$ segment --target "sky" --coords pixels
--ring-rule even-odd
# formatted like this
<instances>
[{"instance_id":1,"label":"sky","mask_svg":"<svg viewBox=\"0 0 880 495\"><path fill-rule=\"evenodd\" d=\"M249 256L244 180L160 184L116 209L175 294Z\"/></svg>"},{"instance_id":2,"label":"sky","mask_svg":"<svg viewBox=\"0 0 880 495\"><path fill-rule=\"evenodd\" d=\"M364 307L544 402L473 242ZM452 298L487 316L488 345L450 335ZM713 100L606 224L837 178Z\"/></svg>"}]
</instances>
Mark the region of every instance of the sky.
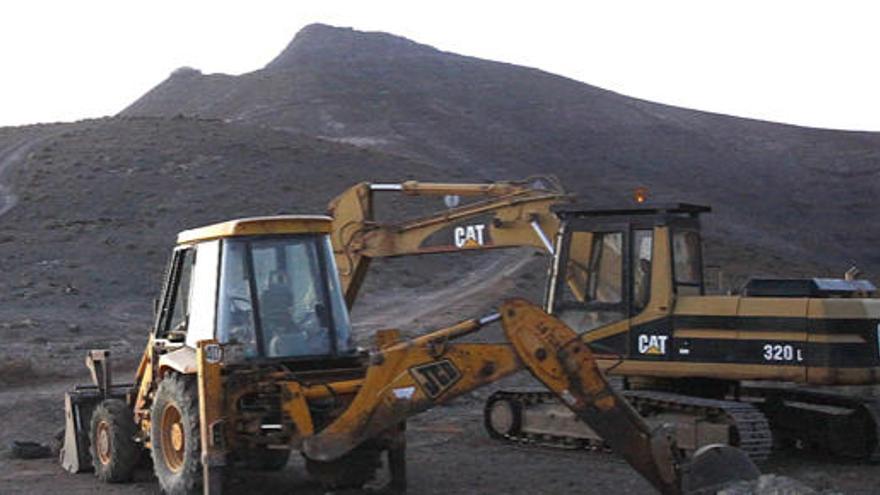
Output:
<instances>
[{"instance_id":1,"label":"sky","mask_svg":"<svg viewBox=\"0 0 880 495\"><path fill-rule=\"evenodd\" d=\"M880 131L880 2L784 0L692 1L480 1L290 0L286 1L162 0L8 0L0 3L0 126L75 120L115 114L167 77L177 67L190 66L207 73L239 74L259 69L279 53L302 27L314 22L396 34L452 52L534 67L638 98L690 108L814 127Z\"/></svg>"}]
</instances>

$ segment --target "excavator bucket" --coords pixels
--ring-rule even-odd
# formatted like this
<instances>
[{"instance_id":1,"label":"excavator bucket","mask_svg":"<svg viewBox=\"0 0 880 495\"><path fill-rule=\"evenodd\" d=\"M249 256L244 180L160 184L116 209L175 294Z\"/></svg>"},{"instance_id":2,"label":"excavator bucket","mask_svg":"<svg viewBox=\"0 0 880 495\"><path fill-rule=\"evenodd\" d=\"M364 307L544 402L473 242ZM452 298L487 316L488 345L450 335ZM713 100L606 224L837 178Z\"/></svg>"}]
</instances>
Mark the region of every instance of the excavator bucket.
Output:
<instances>
[{"instance_id":1,"label":"excavator bucket","mask_svg":"<svg viewBox=\"0 0 880 495\"><path fill-rule=\"evenodd\" d=\"M526 300L512 299L503 304L500 310L504 332L531 373L557 396L581 420L608 442L611 448L620 455L661 493L671 495L691 493L741 480L750 480L758 477L761 473L746 454L733 447L714 446L699 453L689 460L683 459L669 432L664 429L653 430L621 395L611 387L599 369L591 351L575 332L562 322Z\"/></svg>"}]
</instances>

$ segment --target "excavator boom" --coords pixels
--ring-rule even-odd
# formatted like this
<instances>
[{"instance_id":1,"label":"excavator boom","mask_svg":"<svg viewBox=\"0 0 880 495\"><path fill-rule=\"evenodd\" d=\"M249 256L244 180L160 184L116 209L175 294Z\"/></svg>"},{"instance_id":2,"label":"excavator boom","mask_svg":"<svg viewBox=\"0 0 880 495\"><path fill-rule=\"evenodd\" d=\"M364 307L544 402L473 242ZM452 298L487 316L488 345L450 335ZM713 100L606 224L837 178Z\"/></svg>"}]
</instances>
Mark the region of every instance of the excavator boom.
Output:
<instances>
[{"instance_id":1,"label":"excavator boom","mask_svg":"<svg viewBox=\"0 0 880 495\"><path fill-rule=\"evenodd\" d=\"M555 177L540 177L521 181L480 184L458 184L409 181L395 184L360 183L346 190L329 204L329 213L333 218L331 240L343 290L349 309L353 305L372 259L377 258L529 246L553 253L552 240L559 226L558 218L549 210L551 206L570 201ZM394 222L382 222L375 218L375 197L376 193L395 193L410 196L446 196L448 209L426 216ZM460 196L481 198L475 202L459 205Z\"/></svg>"}]
</instances>

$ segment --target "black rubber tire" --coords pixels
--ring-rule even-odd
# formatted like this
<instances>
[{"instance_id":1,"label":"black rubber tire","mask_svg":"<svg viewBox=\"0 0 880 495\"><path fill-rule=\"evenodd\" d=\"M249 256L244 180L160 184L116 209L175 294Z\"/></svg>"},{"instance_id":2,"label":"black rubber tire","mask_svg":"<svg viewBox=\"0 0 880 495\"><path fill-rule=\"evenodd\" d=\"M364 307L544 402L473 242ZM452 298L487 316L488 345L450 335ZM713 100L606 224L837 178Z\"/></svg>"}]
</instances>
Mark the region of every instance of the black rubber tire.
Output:
<instances>
[{"instance_id":1,"label":"black rubber tire","mask_svg":"<svg viewBox=\"0 0 880 495\"><path fill-rule=\"evenodd\" d=\"M162 380L157 390L151 410L151 433L152 459L154 472L164 493L168 495L181 495L198 494L202 492L202 474L198 395L195 377L172 374ZM167 441L163 441L163 429L172 427L163 423L165 411L173 407L178 411L183 439L182 452L176 454L169 452L170 457L180 457L180 464L176 466L169 465L165 450L169 446Z\"/></svg>"},{"instance_id":2,"label":"black rubber tire","mask_svg":"<svg viewBox=\"0 0 880 495\"><path fill-rule=\"evenodd\" d=\"M287 466L290 457L291 451L289 450L269 449L262 448L258 449L248 450L244 456L244 464L246 468L255 470L266 471L279 471L283 469Z\"/></svg>"},{"instance_id":3,"label":"black rubber tire","mask_svg":"<svg viewBox=\"0 0 880 495\"><path fill-rule=\"evenodd\" d=\"M48 446L34 442L26 441L13 441L10 447L10 457L16 459L25 459L30 460L51 457L51 450Z\"/></svg>"},{"instance_id":4,"label":"black rubber tire","mask_svg":"<svg viewBox=\"0 0 880 495\"><path fill-rule=\"evenodd\" d=\"M122 483L130 480L141 456L142 446L135 441L137 430L131 410L125 402L119 399L104 399L95 409L91 417L89 434L90 450L95 476L100 480L107 483ZM99 456L99 448L103 452ZM99 431L102 438L99 441Z\"/></svg>"}]
</instances>

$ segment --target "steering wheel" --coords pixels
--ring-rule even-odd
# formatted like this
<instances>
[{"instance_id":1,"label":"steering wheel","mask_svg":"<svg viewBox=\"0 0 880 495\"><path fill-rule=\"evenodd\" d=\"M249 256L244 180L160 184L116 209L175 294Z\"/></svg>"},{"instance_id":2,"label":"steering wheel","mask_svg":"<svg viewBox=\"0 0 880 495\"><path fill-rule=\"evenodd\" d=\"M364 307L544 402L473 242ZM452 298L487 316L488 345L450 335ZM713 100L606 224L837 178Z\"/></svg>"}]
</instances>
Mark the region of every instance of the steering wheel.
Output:
<instances>
[{"instance_id":1,"label":"steering wheel","mask_svg":"<svg viewBox=\"0 0 880 495\"><path fill-rule=\"evenodd\" d=\"M316 325L317 321L317 315L313 312L303 312L297 314L293 325L297 328L305 330L311 330L315 329L319 325Z\"/></svg>"}]
</instances>

